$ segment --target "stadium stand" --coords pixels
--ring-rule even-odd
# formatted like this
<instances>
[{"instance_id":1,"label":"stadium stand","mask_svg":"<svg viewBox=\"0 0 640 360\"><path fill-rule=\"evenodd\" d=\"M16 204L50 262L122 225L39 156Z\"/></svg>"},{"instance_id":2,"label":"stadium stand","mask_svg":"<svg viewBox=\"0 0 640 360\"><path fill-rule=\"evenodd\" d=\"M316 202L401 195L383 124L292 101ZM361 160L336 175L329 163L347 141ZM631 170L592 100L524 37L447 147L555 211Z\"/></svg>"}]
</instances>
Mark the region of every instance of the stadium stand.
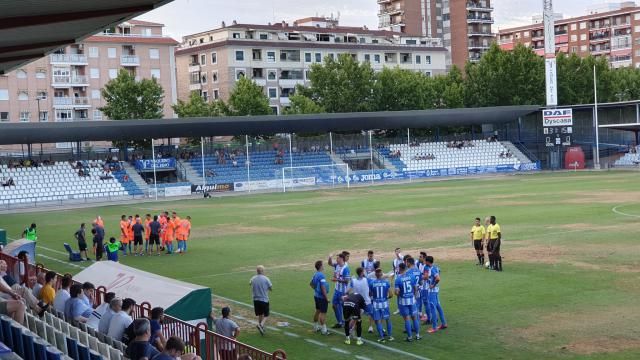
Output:
<instances>
[{"instance_id":1,"label":"stadium stand","mask_svg":"<svg viewBox=\"0 0 640 360\"><path fill-rule=\"evenodd\" d=\"M121 170L112 172L110 176L104 176L101 162L96 162L98 166L78 168L67 162L57 162L50 165L41 165L37 167L9 167L5 165L0 165L0 178L2 178L2 185L0 189L0 205L80 199L114 197L132 195L143 195L143 193L135 183L127 180L128 176L126 172Z\"/></svg>"},{"instance_id":2,"label":"stadium stand","mask_svg":"<svg viewBox=\"0 0 640 360\"><path fill-rule=\"evenodd\" d=\"M388 147L379 150L398 170L409 171L471 166L519 165L521 161L517 154L513 153L502 143L495 141L489 142L485 140L472 140L472 141L401 144L393 144Z\"/></svg>"},{"instance_id":3,"label":"stadium stand","mask_svg":"<svg viewBox=\"0 0 640 360\"><path fill-rule=\"evenodd\" d=\"M636 166L640 164L640 154L637 152L640 150L640 146L635 147L631 148L629 152L624 154L621 158L615 161L614 165L617 166Z\"/></svg>"}]
</instances>

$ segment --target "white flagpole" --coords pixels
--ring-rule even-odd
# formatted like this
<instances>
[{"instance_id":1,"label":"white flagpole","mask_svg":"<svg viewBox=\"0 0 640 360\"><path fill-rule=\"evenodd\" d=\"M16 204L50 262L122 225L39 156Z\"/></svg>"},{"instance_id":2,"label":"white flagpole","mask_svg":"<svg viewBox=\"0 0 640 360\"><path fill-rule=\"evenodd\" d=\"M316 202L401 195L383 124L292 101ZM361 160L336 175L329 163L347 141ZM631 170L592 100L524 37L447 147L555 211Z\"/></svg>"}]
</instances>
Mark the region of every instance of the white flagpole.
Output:
<instances>
[{"instance_id":1,"label":"white flagpole","mask_svg":"<svg viewBox=\"0 0 640 360\"><path fill-rule=\"evenodd\" d=\"M205 167L204 148L204 137L201 137L201 164L202 168L203 186L203 192L205 192L206 186L206 180Z\"/></svg>"},{"instance_id":2,"label":"white flagpole","mask_svg":"<svg viewBox=\"0 0 640 360\"><path fill-rule=\"evenodd\" d=\"M596 65L594 64L593 70L594 86L594 111L595 131L595 135L596 149L594 169L600 169L600 164L599 141L599 129L598 112L597 89Z\"/></svg>"},{"instance_id":3,"label":"white flagpole","mask_svg":"<svg viewBox=\"0 0 640 360\"><path fill-rule=\"evenodd\" d=\"M154 139L152 138L151 140L152 156L153 171L154 179L155 196L155 200L159 199L158 198L157 178L156 175L156 165L155 154L154 143Z\"/></svg>"},{"instance_id":4,"label":"white flagpole","mask_svg":"<svg viewBox=\"0 0 640 360\"><path fill-rule=\"evenodd\" d=\"M248 137L248 136L249 135L245 135L246 151L246 161L245 161L247 169L247 180L249 191L250 193L251 191L250 171L249 146Z\"/></svg>"}]
</instances>

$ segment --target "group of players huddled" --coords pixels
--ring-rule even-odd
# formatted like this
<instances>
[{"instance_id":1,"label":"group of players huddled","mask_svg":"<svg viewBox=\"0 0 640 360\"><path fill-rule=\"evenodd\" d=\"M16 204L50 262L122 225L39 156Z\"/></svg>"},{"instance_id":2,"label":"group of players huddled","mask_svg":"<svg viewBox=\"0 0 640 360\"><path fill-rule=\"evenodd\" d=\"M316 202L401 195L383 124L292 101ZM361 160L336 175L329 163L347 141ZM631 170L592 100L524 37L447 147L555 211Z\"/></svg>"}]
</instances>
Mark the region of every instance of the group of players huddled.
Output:
<instances>
[{"instance_id":1,"label":"group of players huddled","mask_svg":"<svg viewBox=\"0 0 640 360\"><path fill-rule=\"evenodd\" d=\"M135 256L152 255L154 254L159 255L166 250L166 254L179 253L185 253L187 250L187 242L191 234L191 216L186 216L183 220L173 211L170 217L168 210L157 215L146 214L144 222L139 215L131 216L122 215L120 222L120 244L116 243L117 248L121 249L124 257L130 254ZM177 242L177 247L174 252L174 242Z\"/></svg>"},{"instance_id":2,"label":"group of players huddled","mask_svg":"<svg viewBox=\"0 0 640 360\"><path fill-rule=\"evenodd\" d=\"M335 290L331 301L337 322L332 328L344 328L346 344L351 344L351 336L355 328L357 345L362 345L362 317L364 313L369 319L369 333L373 333L374 322L378 335L378 342L393 341L390 306L389 302L395 294L398 310L393 314L400 314L404 321L404 330L407 342L421 339L420 330L421 321L431 326L427 332L431 333L448 328L439 298L440 269L434 262L434 258L421 251L417 261L410 255L402 255L399 248L396 248L392 267L393 271L386 275L380 267L380 261L374 259L374 251L368 251L368 255L356 270L356 276L352 277L349 265L350 252L344 251L335 257L330 254L327 264L334 269L332 280L335 284ZM326 322L329 300L329 285L323 273L323 261L318 260L315 264L316 271L309 285L314 289L315 310L314 319L314 329L324 335L328 334ZM383 320L386 325L383 329Z\"/></svg>"}]
</instances>

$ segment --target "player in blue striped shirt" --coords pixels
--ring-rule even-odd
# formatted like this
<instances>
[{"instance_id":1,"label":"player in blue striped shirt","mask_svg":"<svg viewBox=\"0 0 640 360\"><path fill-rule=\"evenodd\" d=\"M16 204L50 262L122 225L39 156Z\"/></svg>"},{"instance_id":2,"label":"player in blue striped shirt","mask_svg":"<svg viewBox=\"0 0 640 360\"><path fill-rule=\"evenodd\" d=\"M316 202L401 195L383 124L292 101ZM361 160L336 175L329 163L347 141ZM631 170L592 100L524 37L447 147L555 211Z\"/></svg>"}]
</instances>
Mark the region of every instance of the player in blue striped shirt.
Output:
<instances>
[{"instance_id":1,"label":"player in blue striped shirt","mask_svg":"<svg viewBox=\"0 0 640 360\"><path fill-rule=\"evenodd\" d=\"M328 302L329 286L323 273L323 263L319 259L315 264L316 272L312 278L309 286L314 290L315 313L314 314L314 329L317 333L319 331L324 335L328 335L326 324L326 315L328 308Z\"/></svg>"},{"instance_id":2,"label":"player in blue striped shirt","mask_svg":"<svg viewBox=\"0 0 640 360\"><path fill-rule=\"evenodd\" d=\"M374 257L374 253L371 249L368 252L367 258L365 259L361 262L361 267L365 270L365 274L368 278L370 276L369 275L374 273L375 270L374 265L376 261Z\"/></svg>"},{"instance_id":3,"label":"player in blue striped shirt","mask_svg":"<svg viewBox=\"0 0 640 360\"><path fill-rule=\"evenodd\" d=\"M370 293L372 299L373 311L373 316L379 336L378 342L385 343L385 336L382 325L382 320L386 321L387 340L391 341L395 340L392 336L392 324L390 320L390 316L389 303L388 299L392 298L391 288L389 282L383 278L384 275L382 270L378 268L375 271L375 275L376 279L371 281L369 285Z\"/></svg>"},{"instance_id":4,"label":"player in blue striped shirt","mask_svg":"<svg viewBox=\"0 0 640 360\"><path fill-rule=\"evenodd\" d=\"M415 293L416 305L415 311L412 315L413 330L418 336L420 327L420 320L419 311L421 303L422 303L420 289L423 282L422 278L423 276L419 269L415 265L415 259L409 256L405 261L406 267L407 267L406 274L412 278L414 285L415 289Z\"/></svg>"},{"instance_id":5,"label":"player in blue striped shirt","mask_svg":"<svg viewBox=\"0 0 640 360\"><path fill-rule=\"evenodd\" d=\"M420 288L420 294L421 304L419 304L418 309L419 313L423 308L423 312L421 314L421 321L425 321L425 325L430 323L430 312L428 291L429 285L427 280L429 274L430 266L426 265L425 260L427 256L427 252L420 252L420 256L418 265L418 269L422 275L422 285Z\"/></svg>"},{"instance_id":6,"label":"player in blue striped shirt","mask_svg":"<svg viewBox=\"0 0 640 360\"><path fill-rule=\"evenodd\" d=\"M347 287L350 282L350 270L348 265L345 260L345 253L340 253L336 259L336 263L334 263L332 257L329 257L328 264L334 268L334 272L332 280L335 284L335 289L332 301L332 304L337 322L332 328L341 328L344 326L343 309L343 301L342 297L347 294Z\"/></svg>"},{"instance_id":7,"label":"player in blue striped shirt","mask_svg":"<svg viewBox=\"0 0 640 360\"><path fill-rule=\"evenodd\" d=\"M437 332L435 331L448 328L442 307L439 301L439 293L440 271L439 267L433 263L435 259L431 256L427 256L425 260L426 265L430 266L428 279L429 289L429 303L431 312L431 316L432 329L428 330L429 333ZM441 325L437 327L439 315Z\"/></svg>"},{"instance_id":8,"label":"player in blue striped shirt","mask_svg":"<svg viewBox=\"0 0 640 360\"><path fill-rule=\"evenodd\" d=\"M398 297L398 306L400 315L403 317L405 324L405 328L407 335L406 341L409 342L413 341L412 334L412 323L417 313L415 294L417 287L414 278L407 273L407 269L405 263L400 263L398 266L399 273L395 281L395 293ZM418 332L416 335L416 340L420 340L421 338Z\"/></svg>"}]
</instances>

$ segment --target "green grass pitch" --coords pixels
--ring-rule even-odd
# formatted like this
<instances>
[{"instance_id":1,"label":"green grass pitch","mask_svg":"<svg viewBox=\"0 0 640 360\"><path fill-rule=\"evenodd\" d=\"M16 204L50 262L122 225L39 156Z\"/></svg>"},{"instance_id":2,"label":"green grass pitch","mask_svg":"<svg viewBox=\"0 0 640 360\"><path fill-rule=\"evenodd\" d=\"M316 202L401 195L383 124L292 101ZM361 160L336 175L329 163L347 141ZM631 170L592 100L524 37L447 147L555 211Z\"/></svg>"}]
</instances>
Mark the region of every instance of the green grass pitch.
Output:
<instances>
[{"instance_id":1,"label":"green grass pitch","mask_svg":"<svg viewBox=\"0 0 640 360\"><path fill-rule=\"evenodd\" d=\"M74 244L73 234L80 222L89 222L97 215L104 217L107 235L118 235L118 216L170 210L193 217L193 230L187 255L121 258L124 264L170 277L212 287L216 309L223 304L231 305L233 313L252 319L251 309L236 302L251 303L248 282L257 264L263 264L274 284L271 326L278 321L289 321L290 327L268 331L264 338L248 322L238 320L243 330L239 340L267 350L285 349L291 359L579 359L640 359L640 247L638 224L640 217L640 189L637 172L577 173L539 174L428 182L358 188L242 196L168 202L153 202L75 210L48 210L38 213L0 215L0 225L14 238L33 220L38 223L40 246L61 251L63 242ZM313 262L343 250L350 250L352 271L371 248L389 272L394 247L416 256L422 249L434 256L442 271L441 300L450 328L432 335L425 334L422 341L404 344L400 316L393 316L396 342L379 347L369 342L362 347L343 345L343 335L320 336L299 319L310 322L313 311L312 290L307 286L313 273ZM495 273L474 265L476 259L468 237L473 218L496 215L503 231L504 273ZM38 260L56 271L76 273L78 269L52 259L66 260L62 254L40 247ZM333 311L328 311L329 326L334 323ZM365 334L366 340L375 340L374 334Z\"/></svg>"}]
</instances>

